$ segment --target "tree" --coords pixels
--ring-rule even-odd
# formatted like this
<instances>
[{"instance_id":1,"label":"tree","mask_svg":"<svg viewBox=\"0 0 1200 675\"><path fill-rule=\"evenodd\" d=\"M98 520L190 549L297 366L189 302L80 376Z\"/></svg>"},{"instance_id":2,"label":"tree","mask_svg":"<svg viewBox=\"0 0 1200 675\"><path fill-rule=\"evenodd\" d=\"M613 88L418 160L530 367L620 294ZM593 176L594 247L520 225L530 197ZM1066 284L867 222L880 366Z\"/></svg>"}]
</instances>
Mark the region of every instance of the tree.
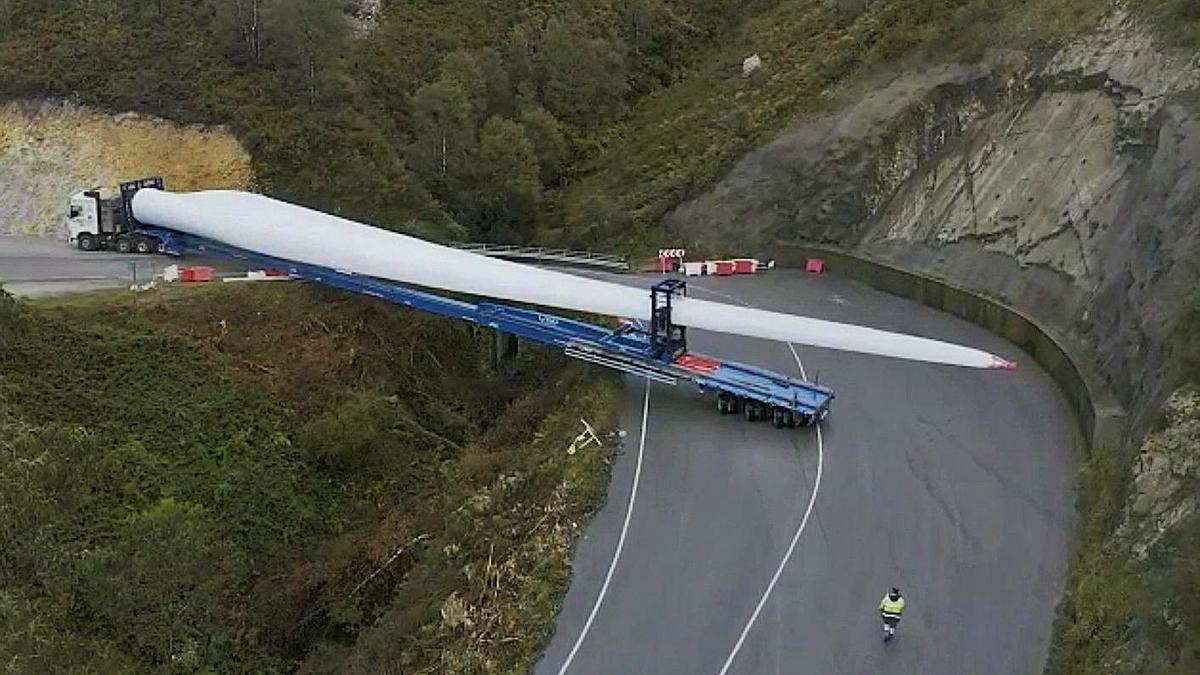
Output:
<instances>
[{"instance_id":1,"label":"tree","mask_svg":"<svg viewBox=\"0 0 1200 675\"><path fill-rule=\"evenodd\" d=\"M511 85L515 91L524 96L532 96L536 87L536 69L533 57L533 48L537 38L537 32L529 23L521 23L514 26L511 31L506 48L505 60L508 65L508 71Z\"/></svg>"},{"instance_id":2,"label":"tree","mask_svg":"<svg viewBox=\"0 0 1200 675\"><path fill-rule=\"evenodd\" d=\"M258 58L279 70L289 84L288 89L305 93L310 106L315 106L320 96L337 105L353 87L344 65L350 38L350 27L343 12L343 4L333 0L272 0L264 9L263 19L269 38L265 47L258 48Z\"/></svg>"},{"instance_id":3,"label":"tree","mask_svg":"<svg viewBox=\"0 0 1200 675\"><path fill-rule=\"evenodd\" d=\"M470 172L472 161L477 149L475 114L469 95L459 83L445 80L439 80L421 87L409 100L410 130L415 139L409 146L407 154L409 166L421 176L429 188L444 198L447 193L460 187Z\"/></svg>"},{"instance_id":4,"label":"tree","mask_svg":"<svg viewBox=\"0 0 1200 675\"><path fill-rule=\"evenodd\" d=\"M559 182L570 159L570 146L563 132L561 123L551 114L541 106L534 104L527 104L521 108L519 120L534 150L539 169L539 176L543 185L551 186Z\"/></svg>"},{"instance_id":5,"label":"tree","mask_svg":"<svg viewBox=\"0 0 1200 675\"><path fill-rule=\"evenodd\" d=\"M456 85L465 93L474 119L480 124L487 116L489 92L482 70L474 54L466 50L461 49L447 55L442 63L439 79L440 82Z\"/></svg>"},{"instance_id":6,"label":"tree","mask_svg":"<svg viewBox=\"0 0 1200 675\"><path fill-rule=\"evenodd\" d=\"M519 123L498 117L491 117L485 124L480 134L480 146L476 181L475 220L484 232L495 238L514 234L527 233L537 217L537 210L542 196L535 150Z\"/></svg>"},{"instance_id":7,"label":"tree","mask_svg":"<svg viewBox=\"0 0 1200 675\"><path fill-rule=\"evenodd\" d=\"M237 50L251 61L256 62L261 61L262 51L262 8L263 0L210 0L213 13L213 28L219 40L229 47L230 56Z\"/></svg>"},{"instance_id":8,"label":"tree","mask_svg":"<svg viewBox=\"0 0 1200 675\"><path fill-rule=\"evenodd\" d=\"M644 94L657 85L669 83L676 69L682 68L685 64L684 52L691 45L704 40L700 30L692 24L687 16L678 16L670 5L662 0L624 0L619 8L620 30L623 40L630 48L637 67L632 68L633 91L639 94Z\"/></svg>"},{"instance_id":9,"label":"tree","mask_svg":"<svg viewBox=\"0 0 1200 675\"><path fill-rule=\"evenodd\" d=\"M487 88L487 104L486 108L488 115L512 116L515 107L514 94L511 78L500 54L495 49L485 48L477 52L476 59Z\"/></svg>"},{"instance_id":10,"label":"tree","mask_svg":"<svg viewBox=\"0 0 1200 675\"><path fill-rule=\"evenodd\" d=\"M593 124L606 121L624 111L624 97L629 90L623 44L617 39L591 38L577 31L558 19L550 19L542 37L538 61L542 85L542 99L544 104L556 117L581 125Z\"/></svg>"}]
</instances>

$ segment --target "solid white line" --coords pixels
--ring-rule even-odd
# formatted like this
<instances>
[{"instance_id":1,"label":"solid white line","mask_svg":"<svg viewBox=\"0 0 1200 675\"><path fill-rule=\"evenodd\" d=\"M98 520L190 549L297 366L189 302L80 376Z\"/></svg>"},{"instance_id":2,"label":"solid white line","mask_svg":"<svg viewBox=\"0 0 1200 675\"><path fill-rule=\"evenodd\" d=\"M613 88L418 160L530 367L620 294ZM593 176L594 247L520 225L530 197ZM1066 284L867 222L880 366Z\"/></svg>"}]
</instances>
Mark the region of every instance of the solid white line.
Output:
<instances>
[{"instance_id":1,"label":"solid white line","mask_svg":"<svg viewBox=\"0 0 1200 675\"><path fill-rule=\"evenodd\" d=\"M595 617L603 602L622 552L634 507L642 468L648 418L648 408L650 383L647 379L645 386L645 390L640 438L636 466L626 513L615 551L598 596L577 639L563 664L559 670L557 675L565 675L588 633Z\"/></svg>"},{"instance_id":2,"label":"solid white line","mask_svg":"<svg viewBox=\"0 0 1200 675\"><path fill-rule=\"evenodd\" d=\"M720 671L718 675L726 675L744 643L747 636L768 600L792 555L812 513L820 485L823 467L823 439L819 423L815 426L818 449L818 463L815 483L803 518L774 574ZM803 366L793 345L788 344L805 380Z\"/></svg>"},{"instance_id":3,"label":"solid white line","mask_svg":"<svg viewBox=\"0 0 1200 675\"><path fill-rule=\"evenodd\" d=\"M807 378L804 367L801 360L798 355L793 344L788 342L788 346L792 354L798 365L802 379L807 380Z\"/></svg>"}]
</instances>

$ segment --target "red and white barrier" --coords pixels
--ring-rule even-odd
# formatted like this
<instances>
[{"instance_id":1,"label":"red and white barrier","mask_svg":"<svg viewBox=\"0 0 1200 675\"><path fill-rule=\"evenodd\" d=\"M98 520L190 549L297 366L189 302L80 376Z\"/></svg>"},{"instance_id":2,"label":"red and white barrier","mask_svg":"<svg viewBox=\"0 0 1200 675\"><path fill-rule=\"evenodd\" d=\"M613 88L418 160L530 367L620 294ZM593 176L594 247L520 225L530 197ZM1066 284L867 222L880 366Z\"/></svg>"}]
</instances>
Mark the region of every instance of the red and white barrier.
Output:
<instances>
[{"instance_id":1,"label":"red and white barrier","mask_svg":"<svg viewBox=\"0 0 1200 675\"><path fill-rule=\"evenodd\" d=\"M213 268L206 266L181 266L179 269L179 281L184 283L209 282L213 280Z\"/></svg>"},{"instance_id":2,"label":"red and white barrier","mask_svg":"<svg viewBox=\"0 0 1200 675\"><path fill-rule=\"evenodd\" d=\"M225 282L240 282L263 281L283 281L290 280L291 277L273 269L266 270L256 270L248 271L244 277L227 277L222 280Z\"/></svg>"},{"instance_id":3,"label":"red and white barrier","mask_svg":"<svg viewBox=\"0 0 1200 675\"><path fill-rule=\"evenodd\" d=\"M676 261L681 263L686 254L686 249L680 248L669 248L665 249L659 249L657 268L660 273L676 272L677 265Z\"/></svg>"},{"instance_id":4,"label":"red and white barrier","mask_svg":"<svg viewBox=\"0 0 1200 675\"><path fill-rule=\"evenodd\" d=\"M774 261L764 262L751 258L737 258L726 260L690 261L681 263L683 273L687 276L725 276L743 274L754 274L760 271L774 268Z\"/></svg>"}]
</instances>

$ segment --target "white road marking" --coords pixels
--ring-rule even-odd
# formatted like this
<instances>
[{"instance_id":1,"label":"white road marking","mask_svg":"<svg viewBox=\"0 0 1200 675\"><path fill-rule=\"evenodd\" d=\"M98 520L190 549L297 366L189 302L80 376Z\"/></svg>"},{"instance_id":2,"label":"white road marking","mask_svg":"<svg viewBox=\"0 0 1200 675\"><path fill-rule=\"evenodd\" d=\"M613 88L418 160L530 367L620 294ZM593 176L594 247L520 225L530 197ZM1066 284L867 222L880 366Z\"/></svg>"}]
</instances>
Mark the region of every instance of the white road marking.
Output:
<instances>
[{"instance_id":1,"label":"white road marking","mask_svg":"<svg viewBox=\"0 0 1200 675\"><path fill-rule=\"evenodd\" d=\"M819 490L823 469L823 437L819 423L815 426L818 450L818 465L813 489L803 517L781 561L721 669L718 675L726 675L729 671L748 635L763 609L794 552L811 516ZM802 378L807 379L803 365L793 345L789 343L789 348L799 367Z\"/></svg>"},{"instance_id":2,"label":"white road marking","mask_svg":"<svg viewBox=\"0 0 1200 675\"><path fill-rule=\"evenodd\" d=\"M820 425L815 426L818 448L818 461L817 472L814 487L803 518L774 574L720 671L718 675L726 675L743 645L745 640L770 596L794 552L800 538L810 518L819 490L823 467L823 440Z\"/></svg>"},{"instance_id":3,"label":"white road marking","mask_svg":"<svg viewBox=\"0 0 1200 675\"><path fill-rule=\"evenodd\" d=\"M647 380L645 384L645 390L640 438L636 466L626 513L615 551L598 596L586 620L581 632L557 674L565 675L590 630L592 624L603 602L622 552L635 504L641 474L648 421L649 388L651 383Z\"/></svg>"}]
</instances>

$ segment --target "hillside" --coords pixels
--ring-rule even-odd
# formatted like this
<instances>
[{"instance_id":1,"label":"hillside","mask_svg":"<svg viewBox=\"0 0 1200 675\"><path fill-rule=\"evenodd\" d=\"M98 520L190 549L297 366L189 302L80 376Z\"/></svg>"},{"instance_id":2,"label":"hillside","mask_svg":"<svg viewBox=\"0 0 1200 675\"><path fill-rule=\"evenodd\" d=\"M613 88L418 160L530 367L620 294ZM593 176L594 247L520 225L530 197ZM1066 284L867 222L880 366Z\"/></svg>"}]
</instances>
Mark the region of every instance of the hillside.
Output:
<instances>
[{"instance_id":1,"label":"hillside","mask_svg":"<svg viewBox=\"0 0 1200 675\"><path fill-rule=\"evenodd\" d=\"M790 244L821 243L939 277L1015 306L1058 333L1079 341L1130 414L1131 428L1123 446L1100 448L1086 459L1080 482L1083 526L1049 670L1056 673L1133 672L1191 673L1195 668L1200 617L1188 599L1199 579L1189 542L1196 536L1192 482L1200 444L1194 433L1195 321L1192 297L1200 280L1199 130L1196 103L1200 85L1200 11L1194 3L1027 3L1016 14L997 10L989 23L994 35L976 35L971 50L944 41L954 59L933 59L912 45L894 68L876 66L818 91L820 99L783 107L793 116L784 132L772 134L751 150L716 155L706 167L695 162L699 141L670 153L682 171L653 170L675 182L674 195L656 201L652 192L625 193L653 224L663 207L673 204L655 232L669 231L682 246L724 254L738 250L777 255ZM742 83L734 101L765 93L781 99L797 90L771 87ZM851 25L856 31L887 14L893 3L879 3ZM592 180L612 180L616 174L600 170ZM740 115L766 108L747 102Z\"/></svg>"},{"instance_id":2,"label":"hillside","mask_svg":"<svg viewBox=\"0 0 1200 675\"><path fill-rule=\"evenodd\" d=\"M221 161L188 170L197 185L219 178L244 147L255 186L281 198L427 236L600 246L636 253L667 245L720 254L776 253L791 244L817 242L938 276L1015 305L1043 324L1079 339L1131 415L1127 442L1089 456L1080 479L1081 533L1049 669L1057 673L1124 672L1191 673L1197 663L1194 548L1195 410L1197 314L1191 297L1200 283L1200 127L1200 5L1193 0L782 0L695 3L676 0L350 3L327 0L144 3L131 0L9 0L0 2L0 99L65 101L110 115L97 129L110 129L127 113L166 118L215 142ZM231 311L226 298L178 325L155 321L156 327L222 361L228 379L255 392L269 424L350 406L310 432L350 426L383 410L407 420L386 397L327 401L309 382L335 378L334 391L358 391L360 367L339 361L346 349L293 353L313 371L285 368L276 346L250 334L234 359L219 323ZM418 617L388 612L378 599L368 610L329 603L315 636L272 633L274 655L317 672L348 663L365 670L393 647L408 659L435 642L467 650L466 622L437 623L427 601ZM0 232L46 221L43 209L10 199L41 183L40 163L26 161L0 210ZM47 195L80 180L110 180L159 160L110 164L106 156L86 171L56 165ZM68 625L54 638L101 663L128 655L94 634ZM0 599L19 617L64 616L42 589ZM9 413L34 453L48 434L78 433ZM487 433L437 409L437 435ZM125 330L93 311L63 310L98 331ZM305 495L347 509L319 484L309 483ZM54 153L37 132L23 142L40 156ZM199 512L172 502L161 507L184 521ZM742 59L759 54L761 69L743 75ZM341 535L346 515L317 523ZM448 617L471 603L446 600ZM135 513L159 518L144 499ZM364 616L387 618L369 631ZM296 580L305 598L321 593Z\"/></svg>"},{"instance_id":3,"label":"hillside","mask_svg":"<svg viewBox=\"0 0 1200 675\"><path fill-rule=\"evenodd\" d=\"M222 188L245 189L253 185L250 156L226 129L180 125L166 120L127 113L116 115L68 104L50 105L10 103L0 105L0 235L15 233L49 235L59 234L67 197L77 190L99 187L113 188L121 181L146 176L163 176L172 189L184 191Z\"/></svg>"},{"instance_id":4,"label":"hillside","mask_svg":"<svg viewBox=\"0 0 1200 675\"><path fill-rule=\"evenodd\" d=\"M613 427L614 380L565 364L551 352L529 349L497 370L490 365L491 334L370 301L290 284L285 286L164 290L147 295L101 294L29 307L0 294L0 485L0 622L0 659L22 672L367 672L378 661L440 672L478 672L481 663L517 670L530 661L550 628L556 596L565 590L569 544L607 484L607 450L565 453L583 415L605 432ZM476 635L503 630L506 642L484 643Z\"/></svg>"},{"instance_id":5,"label":"hillside","mask_svg":"<svg viewBox=\"0 0 1200 675\"><path fill-rule=\"evenodd\" d=\"M679 78L701 48L719 40L745 18L777 1L691 3L678 0L590 0L582 3L551 0L391 3L381 12L335 0L247 0L243 2L141 2L134 0L6 0L0 9L0 99L65 99L119 113L133 111L183 122L227 125L250 153L258 186L275 196L376 223L438 237L529 239L539 223L556 220L552 191L568 181L630 105Z\"/></svg>"}]
</instances>

